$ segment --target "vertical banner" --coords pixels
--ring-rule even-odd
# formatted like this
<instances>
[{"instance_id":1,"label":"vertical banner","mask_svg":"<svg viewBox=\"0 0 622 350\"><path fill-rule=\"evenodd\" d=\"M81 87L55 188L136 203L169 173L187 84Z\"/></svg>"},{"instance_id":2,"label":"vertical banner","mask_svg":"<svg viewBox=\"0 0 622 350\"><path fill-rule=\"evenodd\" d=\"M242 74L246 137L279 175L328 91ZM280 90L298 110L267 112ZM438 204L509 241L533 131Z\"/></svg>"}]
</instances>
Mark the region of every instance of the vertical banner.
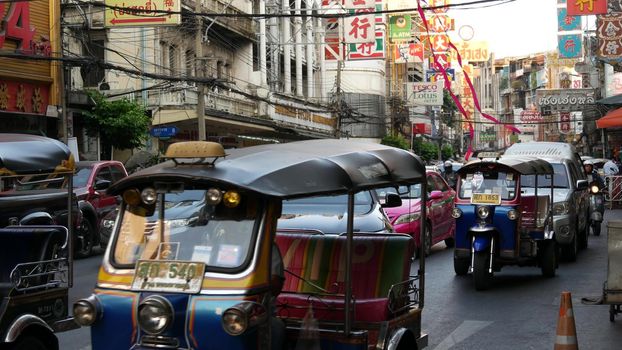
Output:
<instances>
[{"instance_id":1,"label":"vertical banner","mask_svg":"<svg viewBox=\"0 0 622 350\"><path fill-rule=\"evenodd\" d=\"M558 42L559 58L578 58L582 57L582 34L565 34L563 35L558 35Z\"/></svg>"},{"instance_id":2,"label":"vertical banner","mask_svg":"<svg viewBox=\"0 0 622 350\"><path fill-rule=\"evenodd\" d=\"M607 0L572 0L567 2L567 9L568 15L576 16L589 15L603 14L607 13Z\"/></svg>"},{"instance_id":3,"label":"vertical banner","mask_svg":"<svg viewBox=\"0 0 622 350\"><path fill-rule=\"evenodd\" d=\"M557 8L558 24L558 32L568 31L581 30L582 18L579 16L569 16L566 8L561 7Z\"/></svg>"},{"instance_id":4,"label":"vertical banner","mask_svg":"<svg viewBox=\"0 0 622 350\"><path fill-rule=\"evenodd\" d=\"M325 60L332 61L339 61L343 60L343 53L345 50L344 46L340 44L340 36L342 21L340 18L328 18L323 21L325 33L325 41L324 52ZM341 0L322 0L322 7L327 14L335 14L344 13Z\"/></svg>"},{"instance_id":5,"label":"vertical banner","mask_svg":"<svg viewBox=\"0 0 622 350\"><path fill-rule=\"evenodd\" d=\"M559 115L559 132L562 134L569 134L571 130L571 113L569 112L560 112Z\"/></svg>"},{"instance_id":6,"label":"vertical banner","mask_svg":"<svg viewBox=\"0 0 622 350\"><path fill-rule=\"evenodd\" d=\"M622 62L622 14L611 14L604 16L597 16L597 29L598 45L597 56L604 61L614 64Z\"/></svg>"},{"instance_id":7,"label":"vertical banner","mask_svg":"<svg viewBox=\"0 0 622 350\"><path fill-rule=\"evenodd\" d=\"M350 44L371 43L375 42L375 16L373 13L369 14L374 9L358 9L354 12L361 15L348 17L344 18L344 42Z\"/></svg>"},{"instance_id":8,"label":"vertical banner","mask_svg":"<svg viewBox=\"0 0 622 350\"><path fill-rule=\"evenodd\" d=\"M385 16L382 14L376 14L374 20L375 25L370 26L372 27L374 35L374 41L359 43L350 43L348 51L348 60L355 60L378 59L385 59ZM373 12L382 12L382 0L375 0L375 7L369 11Z\"/></svg>"}]
</instances>

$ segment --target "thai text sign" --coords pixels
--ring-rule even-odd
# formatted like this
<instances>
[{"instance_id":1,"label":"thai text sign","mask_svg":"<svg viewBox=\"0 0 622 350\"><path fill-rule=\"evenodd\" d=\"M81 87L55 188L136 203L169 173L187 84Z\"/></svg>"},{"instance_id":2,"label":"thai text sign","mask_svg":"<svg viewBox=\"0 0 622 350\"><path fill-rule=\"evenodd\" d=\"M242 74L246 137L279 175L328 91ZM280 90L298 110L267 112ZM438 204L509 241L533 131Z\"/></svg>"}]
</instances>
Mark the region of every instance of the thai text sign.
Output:
<instances>
[{"instance_id":1,"label":"thai text sign","mask_svg":"<svg viewBox=\"0 0 622 350\"><path fill-rule=\"evenodd\" d=\"M140 26L176 25L180 24L181 14L180 16L181 0L105 0L106 9L105 14L105 27ZM168 11L172 13L161 12L163 11Z\"/></svg>"},{"instance_id":2,"label":"thai text sign","mask_svg":"<svg viewBox=\"0 0 622 350\"><path fill-rule=\"evenodd\" d=\"M399 43L394 46L395 47L395 51L394 55L395 59L395 63L422 63L424 58L424 48L422 43Z\"/></svg>"},{"instance_id":3,"label":"thai text sign","mask_svg":"<svg viewBox=\"0 0 622 350\"><path fill-rule=\"evenodd\" d=\"M594 96L594 89L539 89L537 92L537 104L541 109L544 107L550 108L551 111L579 111L584 109L588 105L594 104L595 101Z\"/></svg>"},{"instance_id":4,"label":"thai text sign","mask_svg":"<svg viewBox=\"0 0 622 350\"><path fill-rule=\"evenodd\" d=\"M603 14L607 13L607 0L571 0L567 2L567 7L568 15L572 15L576 16L587 15Z\"/></svg>"},{"instance_id":5,"label":"thai text sign","mask_svg":"<svg viewBox=\"0 0 622 350\"><path fill-rule=\"evenodd\" d=\"M523 122L527 123L532 122L539 122L543 121L543 118L540 112L536 111L523 110L520 114L520 121Z\"/></svg>"},{"instance_id":6,"label":"thai text sign","mask_svg":"<svg viewBox=\"0 0 622 350\"><path fill-rule=\"evenodd\" d=\"M408 98L409 103L416 105L437 106L443 106L443 90L442 85L438 82L431 83L429 82L413 82L411 83L406 83L406 87Z\"/></svg>"},{"instance_id":7,"label":"thai text sign","mask_svg":"<svg viewBox=\"0 0 622 350\"><path fill-rule=\"evenodd\" d=\"M483 62L488 61L489 57L489 49L488 42L484 41L460 41L455 44L457 49L460 54L462 61L475 62ZM452 51L453 59L457 62L457 56L454 51Z\"/></svg>"}]
</instances>

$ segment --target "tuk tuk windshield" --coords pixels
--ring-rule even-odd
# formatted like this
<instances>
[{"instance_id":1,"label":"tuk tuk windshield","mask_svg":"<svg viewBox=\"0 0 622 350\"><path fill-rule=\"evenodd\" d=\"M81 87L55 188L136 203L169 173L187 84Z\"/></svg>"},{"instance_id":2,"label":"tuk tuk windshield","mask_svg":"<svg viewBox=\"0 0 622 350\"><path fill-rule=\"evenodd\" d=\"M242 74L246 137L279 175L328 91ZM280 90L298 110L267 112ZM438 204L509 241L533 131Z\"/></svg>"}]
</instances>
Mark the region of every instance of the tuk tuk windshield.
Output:
<instances>
[{"instance_id":1,"label":"tuk tuk windshield","mask_svg":"<svg viewBox=\"0 0 622 350\"><path fill-rule=\"evenodd\" d=\"M475 171L466 173L461 176L461 180L459 194L460 198L470 199L473 194L499 194L502 200L510 200L514 199L516 195L517 177L514 173L497 171Z\"/></svg>"},{"instance_id":2,"label":"tuk tuk windshield","mask_svg":"<svg viewBox=\"0 0 622 350\"><path fill-rule=\"evenodd\" d=\"M138 260L175 260L199 262L204 263L207 270L237 269L242 268L250 258L256 237L260 215L257 211L257 203L246 197L247 201L237 208L224 210L218 205L207 205L205 199L206 191L202 189L194 189L176 193L159 194L153 210L137 204L137 206L126 205L123 209L117 236L113 244L113 263L120 267L133 268Z\"/></svg>"}]
</instances>

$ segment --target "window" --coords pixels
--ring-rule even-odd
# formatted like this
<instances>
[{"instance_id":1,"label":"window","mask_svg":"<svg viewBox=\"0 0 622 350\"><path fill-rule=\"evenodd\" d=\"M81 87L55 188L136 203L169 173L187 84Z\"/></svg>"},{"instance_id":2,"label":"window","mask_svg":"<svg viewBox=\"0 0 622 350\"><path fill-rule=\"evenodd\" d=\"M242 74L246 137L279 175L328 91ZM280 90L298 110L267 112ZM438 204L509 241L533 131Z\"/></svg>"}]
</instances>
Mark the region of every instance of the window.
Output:
<instances>
[{"instance_id":1,"label":"window","mask_svg":"<svg viewBox=\"0 0 622 350\"><path fill-rule=\"evenodd\" d=\"M124 172L116 166L111 166L110 171L111 169L112 176L114 180L114 182L118 181L126 176Z\"/></svg>"},{"instance_id":2,"label":"window","mask_svg":"<svg viewBox=\"0 0 622 350\"><path fill-rule=\"evenodd\" d=\"M175 45L170 45L168 51L168 61L169 69L172 74L178 73L179 71L179 60L177 46Z\"/></svg>"},{"instance_id":3,"label":"window","mask_svg":"<svg viewBox=\"0 0 622 350\"><path fill-rule=\"evenodd\" d=\"M112 184L113 180L109 167L106 166L106 167L101 168L97 173L95 179L95 181L104 180L110 181Z\"/></svg>"},{"instance_id":4,"label":"window","mask_svg":"<svg viewBox=\"0 0 622 350\"><path fill-rule=\"evenodd\" d=\"M185 55L185 63L186 75L189 76L193 76L198 75L195 71L195 59L196 61L195 52L192 50L186 50Z\"/></svg>"}]
</instances>

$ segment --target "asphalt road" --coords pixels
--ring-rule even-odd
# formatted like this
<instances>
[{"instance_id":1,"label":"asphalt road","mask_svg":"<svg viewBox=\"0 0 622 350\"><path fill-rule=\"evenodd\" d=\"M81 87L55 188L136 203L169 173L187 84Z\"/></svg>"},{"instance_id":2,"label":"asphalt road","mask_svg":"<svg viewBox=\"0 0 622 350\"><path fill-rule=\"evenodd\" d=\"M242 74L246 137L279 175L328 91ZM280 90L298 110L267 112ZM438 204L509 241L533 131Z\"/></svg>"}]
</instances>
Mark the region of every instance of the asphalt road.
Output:
<instances>
[{"instance_id":1,"label":"asphalt road","mask_svg":"<svg viewBox=\"0 0 622 350\"><path fill-rule=\"evenodd\" d=\"M475 291L471 276L456 277L453 271L452 251L441 243L435 246L426 264L426 296L423 314L423 329L429 336L429 350L456 349L550 349L554 346L561 294L565 290L572 293L572 302L578 341L580 348L597 349L622 349L622 315L618 316L615 323L609 322L609 305L583 305L580 298L601 296L607 271L607 235L605 223L600 237L590 236L589 249L581 251L575 263L561 263L556 277L549 279L542 277L538 267L506 267L496 274L493 287L487 291ZM75 265L75 286L69 295L71 303L78 298L89 295L95 282L101 255L78 261ZM90 350L90 335L87 329L80 329L59 334L61 349L74 350ZM622 219L622 209L606 212L606 219Z\"/></svg>"}]
</instances>

